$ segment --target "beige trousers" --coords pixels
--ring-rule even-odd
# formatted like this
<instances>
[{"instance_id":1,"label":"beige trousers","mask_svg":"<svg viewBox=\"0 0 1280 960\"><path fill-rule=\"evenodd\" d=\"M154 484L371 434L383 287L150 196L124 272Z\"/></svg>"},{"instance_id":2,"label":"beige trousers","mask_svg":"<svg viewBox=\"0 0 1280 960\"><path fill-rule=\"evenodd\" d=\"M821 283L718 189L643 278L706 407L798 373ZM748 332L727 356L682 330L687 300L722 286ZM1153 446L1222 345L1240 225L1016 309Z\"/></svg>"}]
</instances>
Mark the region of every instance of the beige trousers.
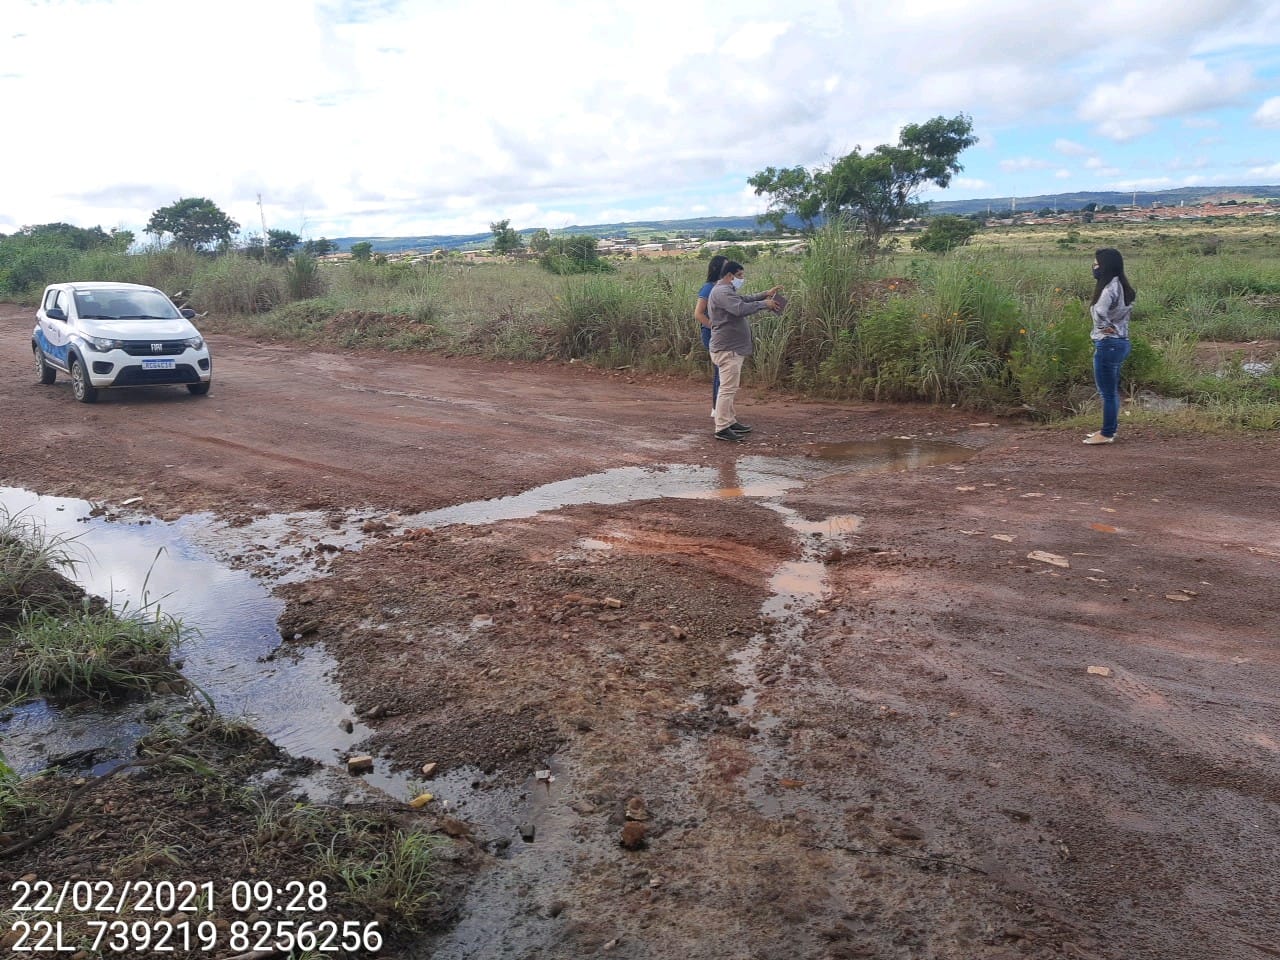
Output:
<instances>
[{"instance_id":1,"label":"beige trousers","mask_svg":"<svg viewBox=\"0 0 1280 960\"><path fill-rule=\"evenodd\" d=\"M732 351L711 352L711 359L719 371L720 387L715 412L715 428L717 432L726 428L737 421L734 400L739 387L745 356Z\"/></svg>"}]
</instances>

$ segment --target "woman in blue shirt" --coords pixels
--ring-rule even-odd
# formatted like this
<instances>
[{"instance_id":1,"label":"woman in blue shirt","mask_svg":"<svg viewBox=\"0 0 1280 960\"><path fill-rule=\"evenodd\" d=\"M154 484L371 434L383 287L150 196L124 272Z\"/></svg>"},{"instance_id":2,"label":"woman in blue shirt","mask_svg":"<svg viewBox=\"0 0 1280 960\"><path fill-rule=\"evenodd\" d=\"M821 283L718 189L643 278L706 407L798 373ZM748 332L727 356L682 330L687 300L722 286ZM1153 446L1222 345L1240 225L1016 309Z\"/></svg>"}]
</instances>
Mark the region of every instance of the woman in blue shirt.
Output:
<instances>
[{"instance_id":1,"label":"woman in blue shirt","mask_svg":"<svg viewBox=\"0 0 1280 960\"><path fill-rule=\"evenodd\" d=\"M708 301L712 289L719 280L724 266L729 259L721 254L711 257L708 267L707 279L699 291L695 306L694 317L700 325L702 344L709 351L711 332L711 322L707 311ZM713 363L713 400L711 416L715 418L715 410L720 384L719 369Z\"/></svg>"}]
</instances>

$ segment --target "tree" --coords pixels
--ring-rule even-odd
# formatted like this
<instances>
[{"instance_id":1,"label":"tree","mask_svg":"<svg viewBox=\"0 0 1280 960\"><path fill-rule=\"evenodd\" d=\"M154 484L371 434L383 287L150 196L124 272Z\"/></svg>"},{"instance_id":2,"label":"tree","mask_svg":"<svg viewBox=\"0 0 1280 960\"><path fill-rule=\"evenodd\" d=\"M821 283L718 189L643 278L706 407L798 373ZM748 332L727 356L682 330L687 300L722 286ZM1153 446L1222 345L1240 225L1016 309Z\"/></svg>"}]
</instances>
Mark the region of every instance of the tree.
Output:
<instances>
[{"instance_id":1,"label":"tree","mask_svg":"<svg viewBox=\"0 0 1280 960\"><path fill-rule=\"evenodd\" d=\"M272 229L268 230L266 246L267 258L271 263L284 263L299 244L301 240L300 236L290 231Z\"/></svg>"},{"instance_id":2,"label":"tree","mask_svg":"<svg viewBox=\"0 0 1280 960\"><path fill-rule=\"evenodd\" d=\"M946 215L931 219L921 236L912 240L911 244L912 248L937 253L944 253L967 243L978 230L978 226L973 220L963 217Z\"/></svg>"},{"instance_id":3,"label":"tree","mask_svg":"<svg viewBox=\"0 0 1280 960\"><path fill-rule=\"evenodd\" d=\"M154 212L145 228L146 232L160 237L166 234L172 235L175 245L195 250L209 249L221 244L225 245L230 243L231 236L239 230L239 226L211 201L204 198L184 198Z\"/></svg>"},{"instance_id":4,"label":"tree","mask_svg":"<svg viewBox=\"0 0 1280 960\"><path fill-rule=\"evenodd\" d=\"M336 249L336 244L327 238L323 237L317 240L306 240L303 245L303 252L307 253L313 256L320 256L331 252Z\"/></svg>"},{"instance_id":5,"label":"tree","mask_svg":"<svg viewBox=\"0 0 1280 960\"><path fill-rule=\"evenodd\" d=\"M540 255L545 253L550 249L552 242L552 238L547 229L543 228L538 228L531 234L528 244L530 250L535 253Z\"/></svg>"},{"instance_id":6,"label":"tree","mask_svg":"<svg viewBox=\"0 0 1280 960\"><path fill-rule=\"evenodd\" d=\"M99 226L91 228L82 228L61 222L22 227L14 236L27 238L37 243L85 251L104 246L112 245L115 232L109 235ZM128 236L132 243L132 234Z\"/></svg>"},{"instance_id":7,"label":"tree","mask_svg":"<svg viewBox=\"0 0 1280 960\"><path fill-rule=\"evenodd\" d=\"M540 264L550 272L563 275L599 272L607 272L613 269L610 264L599 257L597 237L585 234L554 237L550 247L540 260Z\"/></svg>"},{"instance_id":8,"label":"tree","mask_svg":"<svg viewBox=\"0 0 1280 960\"><path fill-rule=\"evenodd\" d=\"M495 254L502 255L510 254L523 249L523 243L517 231L510 227L510 219L489 224L494 236L493 250Z\"/></svg>"},{"instance_id":9,"label":"tree","mask_svg":"<svg viewBox=\"0 0 1280 960\"><path fill-rule=\"evenodd\" d=\"M902 129L897 145L881 145L864 155L859 147L827 166L810 171L798 166L790 169L765 168L747 181L758 195L769 195L769 209L759 220L781 231L788 215L800 219L806 231L812 231L819 218L847 218L860 226L868 253L874 255L887 231L928 207L915 199L928 182L944 189L963 167L957 162L961 152L978 141L972 134L972 119L962 113L950 119L939 116L922 124L909 124Z\"/></svg>"},{"instance_id":10,"label":"tree","mask_svg":"<svg viewBox=\"0 0 1280 960\"><path fill-rule=\"evenodd\" d=\"M353 244L349 250L354 259L361 262L366 262L371 259L373 250L370 242L364 241Z\"/></svg>"}]
</instances>

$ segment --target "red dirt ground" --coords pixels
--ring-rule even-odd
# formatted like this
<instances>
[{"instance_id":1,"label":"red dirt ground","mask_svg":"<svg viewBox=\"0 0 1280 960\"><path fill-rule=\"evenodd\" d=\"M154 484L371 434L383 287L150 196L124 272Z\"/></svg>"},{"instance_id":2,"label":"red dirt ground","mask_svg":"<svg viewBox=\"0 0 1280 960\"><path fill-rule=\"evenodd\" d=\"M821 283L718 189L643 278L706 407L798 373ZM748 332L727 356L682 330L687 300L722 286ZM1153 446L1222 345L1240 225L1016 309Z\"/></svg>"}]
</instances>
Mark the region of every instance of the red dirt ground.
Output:
<instances>
[{"instance_id":1,"label":"red dirt ground","mask_svg":"<svg viewBox=\"0 0 1280 960\"><path fill-rule=\"evenodd\" d=\"M1111 447L1083 447L1078 434L939 409L794 401L746 389L741 413L757 430L743 446L712 441L705 385L552 364L506 364L369 353L331 353L215 335L215 387L205 399L177 388L108 392L96 407L74 403L67 383L37 386L28 353L29 310L0 305L0 484L115 503L135 496L160 517L207 509L226 516L315 508L407 513L500 497L621 466L702 465L732 475L775 458L809 458L829 445L907 436L962 444L969 459L900 471L831 470L773 499L733 495L574 506L525 519L386 535L335 560L327 578L286 587L290 617L338 657L343 689L358 706L378 705L374 748L409 770L427 760L532 794L540 831L534 843L507 848L494 824L477 823L475 843L494 854L453 917L415 957L838 958L1262 958L1280 955L1280 482L1276 437L1181 437L1137 427ZM803 539L784 523L787 508L821 528L828 517L860 517L848 541L804 568ZM785 572L822 585L812 609L761 619ZM619 845L629 802L648 832L639 850ZM531 787L533 770L551 765L554 788Z\"/></svg>"}]
</instances>

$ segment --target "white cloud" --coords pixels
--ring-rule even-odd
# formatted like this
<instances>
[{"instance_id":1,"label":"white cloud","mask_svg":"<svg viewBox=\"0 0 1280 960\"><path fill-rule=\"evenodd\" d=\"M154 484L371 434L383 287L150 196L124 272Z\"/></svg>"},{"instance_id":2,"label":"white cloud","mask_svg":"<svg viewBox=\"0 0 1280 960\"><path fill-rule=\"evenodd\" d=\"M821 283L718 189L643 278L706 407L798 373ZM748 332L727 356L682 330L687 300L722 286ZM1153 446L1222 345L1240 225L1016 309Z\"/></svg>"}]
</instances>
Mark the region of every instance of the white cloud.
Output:
<instances>
[{"instance_id":1,"label":"white cloud","mask_svg":"<svg viewBox=\"0 0 1280 960\"><path fill-rule=\"evenodd\" d=\"M1253 115L1254 122L1261 126L1280 130L1280 96L1270 98L1262 103Z\"/></svg>"},{"instance_id":2,"label":"white cloud","mask_svg":"<svg viewBox=\"0 0 1280 960\"><path fill-rule=\"evenodd\" d=\"M572 0L488 7L465 0L226 0L202 7L165 0L50 0L39 4L6 4L0 40L0 92L9 131L28 131L29 148L8 150L0 191L0 231L54 220L139 228L154 210L183 196L207 196L250 230L261 230L257 198L261 193L268 225L318 236L483 232L489 222L510 217L517 226L579 222L608 210L618 220L701 211L754 214L765 207L744 182L764 166L810 166L896 139L903 124L966 112L982 138L949 192L1009 192L1001 174L1018 174L1021 191L1037 176L1047 190L1063 172L1041 156L1086 157L1092 132L1118 141L1160 132L1159 120L1177 116L1189 124L1224 123L1215 161L1225 170L1250 136L1254 152L1280 154L1269 132L1280 127L1275 100L1262 104L1251 126L1213 115L1222 105L1241 105L1280 44L1280 20L1273 0L1139 0L1099 7L1066 2L906 0L882 6L825 0L739 0L730 11L711 0L653 0L643 5L586 6ZM55 118L82 116L91 106L86 83L111 85L113 109L140 122L130 149L39 150L38 134ZM49 70L46 52L54 43L63 62L101 65L95 75ZM1123 175L1097 159L1084 165L1091 178Z\"/></svg>"},{"instance_id":3,"label":"white cloud","mask_svg":"<svg viewBox=\"0 0 1280 960\"><path fill-rule=\"evenodd\" d=\"M1054 174L1055 177L1059 179L1068 179L1072 177L1072 172L1067 169L1058 169Z\"/></svg>"},{"instance_id":4,"label":"white cloud","mask_svg":"<svg viewBox=\"0 0 1280 960\"><path fill-rule=\"evenodd\" d=\"M1104 136L1121 141L1143 135L1155 129L1155 119L1235 105L1253 85L1252 71L1244 65L1227 65L1217 72L1201 61L1186 61L1152 69L1133 70L1125 74L1120 81L1100 83L1087 95L1077 111L1081 119L1096 124L1096 129Z\"/></svg>"},{"instance_id":5,"label":"white cloud","mask_svg":"<svg viewBox=\"0 0 1280 960\"><path fill-rule=\"evenodd\" d=\"M1272 163L1274 164L1251 167L1248 171L1249 176L1258 178L1260 181L1271 183L1280 182L1280 163Z\"/></svg>"},{"instance_id":6,"label":"white cloud","mask_svg":"<svg viewBox=\"0 0 1280 960\"><path fill-rule=\"evenodd\" d=\"M1029 157L1021 157L1003 160L999 162L1000 169L1006 172L1018 172L1032 170L1048 169L1052 166L1046 161Z\"/></svg>"}]
</instances>

